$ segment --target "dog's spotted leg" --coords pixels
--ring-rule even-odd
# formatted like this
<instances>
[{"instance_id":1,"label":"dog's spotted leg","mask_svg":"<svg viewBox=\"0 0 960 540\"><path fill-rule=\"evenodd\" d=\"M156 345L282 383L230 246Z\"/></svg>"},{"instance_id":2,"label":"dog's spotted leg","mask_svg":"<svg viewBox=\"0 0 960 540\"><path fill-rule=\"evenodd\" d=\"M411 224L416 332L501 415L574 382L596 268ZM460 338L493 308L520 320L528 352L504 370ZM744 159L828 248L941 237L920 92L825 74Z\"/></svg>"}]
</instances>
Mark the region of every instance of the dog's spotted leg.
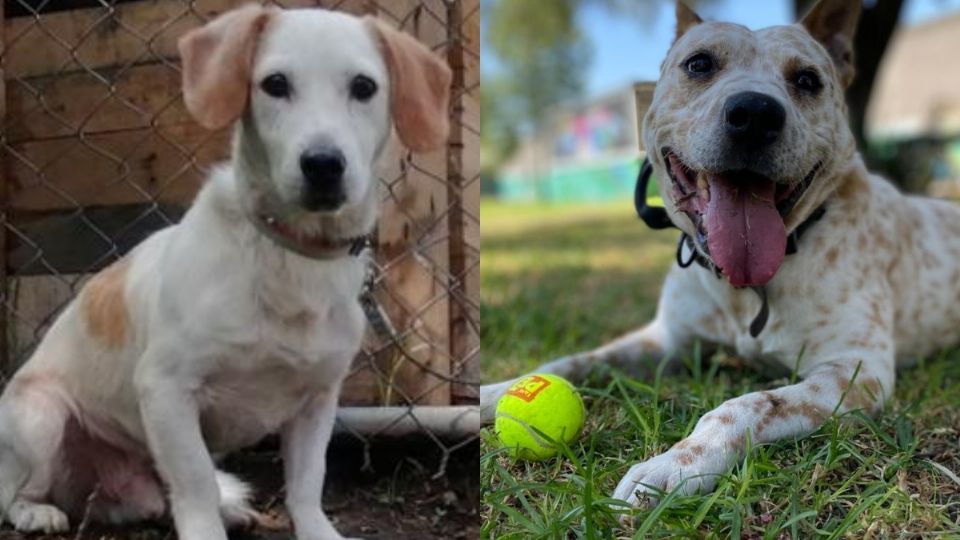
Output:
<instances>
[{"instance_id":1,"label":"dog's spotted leg","mask_svg":"<svg viewBox=\"0 0 960 540\"><path fill-rule=\"evenodd\" d=\"M879 411L893 390L894 380L893 346L889 350L879 354L822 360L812 366L802 382L769 391L753 392L727 401L701 418L690 435L673 446L670 450L631 467L614 491L614 497L636 506L645 494L653 494L658 490L669 492L676 489L682 494L712 491L719 476L726 473L743 455L748 439L753 445L773 442L785 438L802 436L816 430L831 415L861 408L872 414Z\"/></svg>"},{"instance_id":2,"label":"dog's spotted leg","mask_svg":"<svg viewBox=\"0 0 960 540\"><path fill-rule=\"evenodd\" d=\"M582 381L598 363L603 363L615 368L633 372L641 365L654 367L662 360L673 352L671 341L665 334L665 327L659 319L636 331L632 332L596 349L560 358L539 366L534 372L555 374L576 382ZM484 423L494 420L496 402L518 378L498 383L481 386L481 413Z\"/></svg>"}]
</instances>

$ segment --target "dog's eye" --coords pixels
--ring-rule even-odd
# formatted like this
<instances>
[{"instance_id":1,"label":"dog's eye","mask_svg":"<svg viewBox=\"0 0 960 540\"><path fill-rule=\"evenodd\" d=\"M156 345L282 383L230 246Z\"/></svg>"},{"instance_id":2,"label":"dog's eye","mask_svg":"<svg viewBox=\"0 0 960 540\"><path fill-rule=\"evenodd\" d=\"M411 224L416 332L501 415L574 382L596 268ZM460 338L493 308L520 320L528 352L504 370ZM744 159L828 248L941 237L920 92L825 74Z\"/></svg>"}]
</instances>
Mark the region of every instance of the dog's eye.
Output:
<instances>
[{"instance_id":1,"label":"dog's eye","mask_svg":"<svg viewBox=\"0 0 960 540\"><path fill-rule=\"evenodd\" d=\"M357 75L352 80L350 84L350 93L351 97L360 101L365 102L371 99L376 93L378 88L376 82L364 75Z\"/></svg>"},{"instance_id":2,"label":"dog's eye","mask_svg":"<svg viewBox=\"0 0 960 540\"><path fill-rule=\"evenodd\" d=\"M714 61L712 57L706 53L697 53L685 61L685 67L690 74L697 76L709 74L714 70Z\"/></svg>"},{"instance_id":3,"label":"dog's eye","mask_svg":"<svg viewBox=\"0 0 960 540\"><path fill-rule=\"evenodd\" d=\"M283 74L275 73L264 78L261 82L260 86L263 91L269 95L276 98L286 98L290 96L290 85L287 78Z\"/></svg>"},{"instance_id":4,"label":"dog's eye","mask_svg":"<svg viewBox=\"0 0 960 540\"><path fill-rule=\"evenodd\" d=\"M802 70L795 75L793 83L799 89L812 94L817 93L822 88L822 84L818 75L811 70Z\"/></svg>"}]
</instances>

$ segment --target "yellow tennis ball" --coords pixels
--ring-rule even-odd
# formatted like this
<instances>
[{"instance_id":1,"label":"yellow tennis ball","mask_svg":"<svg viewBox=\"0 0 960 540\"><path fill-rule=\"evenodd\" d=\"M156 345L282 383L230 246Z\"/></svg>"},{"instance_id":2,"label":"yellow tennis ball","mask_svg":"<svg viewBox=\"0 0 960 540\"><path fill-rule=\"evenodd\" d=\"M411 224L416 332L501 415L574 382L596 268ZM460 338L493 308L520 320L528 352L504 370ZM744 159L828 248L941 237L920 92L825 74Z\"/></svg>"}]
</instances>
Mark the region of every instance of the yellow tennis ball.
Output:
<instances>
[{"instance_id":1,"label":"yellow tennis ball","mask_svg":"<svg viewBox=\"0 0 960 540\"><path fill-rule=\"evenodd\" d=\"M510 449L509 453L515 459L538 461L551 457L557 453L556 449L530 427L534 427L554 440L570 444L579 436L584 420L584 407L581 398L571 383L562 377L549 374L533 374L519 380L511 386L499 401L496 408L495 431L502 445Z\"/></svg>"}]
</instances>

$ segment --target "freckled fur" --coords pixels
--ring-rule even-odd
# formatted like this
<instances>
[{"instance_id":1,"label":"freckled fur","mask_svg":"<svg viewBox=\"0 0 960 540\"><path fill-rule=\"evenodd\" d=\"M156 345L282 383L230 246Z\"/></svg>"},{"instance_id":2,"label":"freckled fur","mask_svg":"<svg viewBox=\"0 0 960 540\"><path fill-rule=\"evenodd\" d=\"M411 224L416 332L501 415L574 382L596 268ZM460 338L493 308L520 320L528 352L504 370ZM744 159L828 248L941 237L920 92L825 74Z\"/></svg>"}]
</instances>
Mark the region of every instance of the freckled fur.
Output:
<instances>
[{"instance_id":1,"label":"freckled fur","mask_svg":"<svg viewBox=\"0 0 960 540\"><path fill-rule=\"evenodd\" d=\"M751 393L728 400L699 420L692 433L662 454L629 467L613 495L636 505L649 484L668 491L679 486L684 494L712 490L718 477L741 458L748 436L754 445L804 435L818 428L835 410L839 415L855 409L878 415L894 391L895 368L960 341L960 207L948 202L902 195L892 184L866 170L848 126L844 90L852 75L850 45L860 2L856 0L821 0L801 24L754 31L728 23L699 22L681 9L681 31L665 59L652 103L643 121L643 141L659 179L669 179L658 149L668 145L693 169L707 169L717 161L721 105L732 92L748 89L771 94L788 109L781 144L769 152L779 172L775 178L789 180L803 176L815 162L823 162L817 177L784 222L789 232L823 203L828 211L802 237L797 254L788 256L767 287L771 320L757 339L747 332L760 304L754 291L734 289L705 269L672 267L664 284L655 319L645 327L591 353L593 362L606 362L615 355L657 362L686 357L695 342L720 346L757 365L796 369L801 382L768 391ZM814 66L823 76L824 87L819 99L800 102L789 94L782 69L799 63ZM722 67L709 82L691 80L681 69L682 60L702 48L710 48ZM510 381L481 387L481 410L485 420L492 417L493 406ZM696 232L686 213L677 213L671 190L660 187L673 222L689 234ZM583 358L582 354L554 361L538 369L566 375L572 359Z\"/></svg>"},{"instance_id":2,"label":"freckled fur","mask_svg":"<svg viewBox=\"0 0 960 540\"><path fill-rule=\"evenodd\" d=\"M130 317L125 296L126 278L130 261L124 259L114 263L100 272L88 281L81 294L82 308L90 335L108 348L115 349L122 347L126 341L130 323Z\"/></svg>"}]
</instances>

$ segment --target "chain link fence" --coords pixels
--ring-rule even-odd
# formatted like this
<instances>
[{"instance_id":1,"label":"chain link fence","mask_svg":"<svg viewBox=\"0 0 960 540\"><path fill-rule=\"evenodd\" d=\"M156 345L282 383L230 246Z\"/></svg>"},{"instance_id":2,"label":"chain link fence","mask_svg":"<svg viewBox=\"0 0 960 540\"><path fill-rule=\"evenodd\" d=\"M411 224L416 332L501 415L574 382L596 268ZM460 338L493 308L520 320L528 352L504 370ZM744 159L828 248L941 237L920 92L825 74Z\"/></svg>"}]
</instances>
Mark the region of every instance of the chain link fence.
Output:
<instances>
[{"instance_id":1,"label":"chain link fence","mask_svg":"<svg viewBox=\"0 0 960 540\"><path fill-rule=\"evenodd\" d=\"M3 72L0 195L4 235L0 235L2 299L0 349L3 374L10 375L29 355L62 308L74 297L90 275L119 258L153 231L176 222L189 205L211 163L227 158L229 131L207 132L192 121L182 103L176 41L184 32L241 3L229 0L5 0L1 66ZM386 152L381 173L382 213L376 236L375 296L389 323L390 332L370 332L344 388L338 429L362 440L367 451L382 436L414 432L427 436L443 455L435 473L442 476L450 454L476 439L479 369L479 0L394 0L364 1L278 0L272 3L285 7L319 7L375 15L412 34L448 60L454 72L449 145L443 150L415 157L396 145Z\"/></svg>"}]
</instances>

